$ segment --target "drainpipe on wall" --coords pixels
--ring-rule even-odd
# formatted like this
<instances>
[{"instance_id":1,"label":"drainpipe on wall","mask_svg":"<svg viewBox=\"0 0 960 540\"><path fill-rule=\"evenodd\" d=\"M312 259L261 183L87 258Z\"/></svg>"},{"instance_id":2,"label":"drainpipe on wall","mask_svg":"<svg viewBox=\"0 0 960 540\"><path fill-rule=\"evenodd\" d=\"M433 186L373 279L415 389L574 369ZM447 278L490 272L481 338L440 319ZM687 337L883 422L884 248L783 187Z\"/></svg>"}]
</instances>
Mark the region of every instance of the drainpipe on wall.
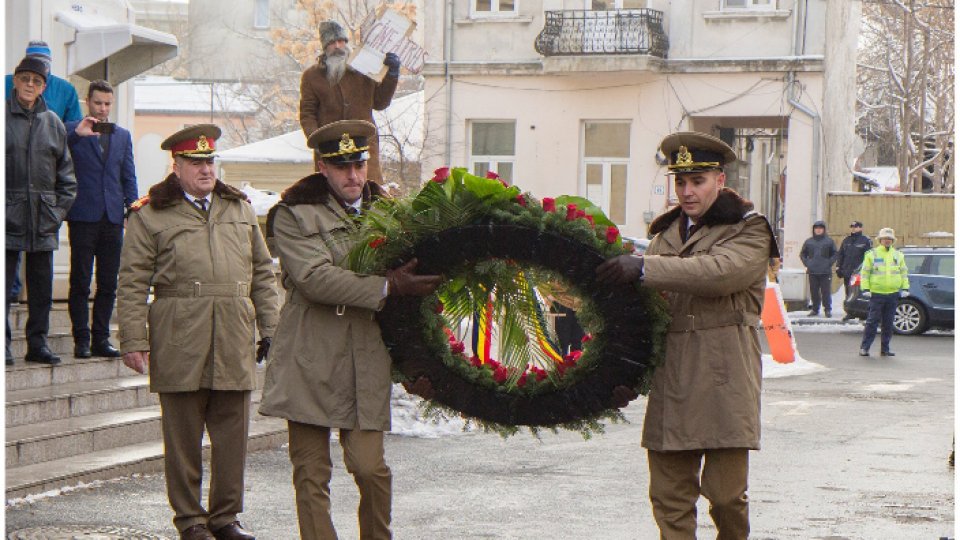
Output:
<instances>
[{"instance_id":1,"label":"drainpipe on wall","mask_svg":"<svg viewBox=\"0 0 960 540\"><path fill-rule=\"evenodd\" d=\"M795 72L791 71L788 75L788 103L811 119L813 124L812 160L811 223L819 219L819 204L821 196L821 185L822 183L820 171L821 137L821 118L816 112L799 102L795 97Z\"/></svg>"},{"instance_id":2,"label":"drainpipe on wall","mask_svg":"<svg viewBox=\"0 0 960 540\"><path fill-rule=\"evenodd\" d=\"M454 4L453 0L446 0L446 6L447 14L444 31L444 63L446 94L446 140L445 161L442 166L451 166L452 162L452 133L453 129L452 108L453 93L452 80L452 75L450 70L452 51L452 38L454 15Z\"/></svg>"}]
</instances>

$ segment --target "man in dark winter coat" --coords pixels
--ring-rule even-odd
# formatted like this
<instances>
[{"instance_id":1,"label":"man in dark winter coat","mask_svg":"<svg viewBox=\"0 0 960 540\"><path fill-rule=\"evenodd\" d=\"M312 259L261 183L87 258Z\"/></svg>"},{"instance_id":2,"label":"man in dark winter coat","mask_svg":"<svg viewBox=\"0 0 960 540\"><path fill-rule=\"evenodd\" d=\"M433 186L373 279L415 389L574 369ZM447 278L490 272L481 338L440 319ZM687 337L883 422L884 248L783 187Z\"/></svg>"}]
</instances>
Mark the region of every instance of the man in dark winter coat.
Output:
<instances>
[{"instance_id":1,"label":"man in dark winter coat","mask_svg":"<svg viewBox=\"0 0 960 540\"><path fill-rule=\"evenodd\" d=\"M854 220L850 225L851 232L842 242L838 252L836 274L843 280L845 298L849 298L851 286L850 282L851 278L859 269L863 261L865 253L872 247L871 239L862 234L863 226L862 222ZM844 321L853 318L849 314L844 316Z\"/></svg>"},{"instance_id":2,"label":"man in dark winter coat","mask_svg":"<svg viewBox=\"0 0 960 540\"><path fill-rule=\"evenodd\" d=\"M26 361L55 365L62 361L48 347L49 316L52 303L53 273L53 251L58 249L60 227L76 196L77 184L64 126L56 114L48 110L42 96L49 73L49 66L38 58L26 56L15 69L13 97L7 100L5 133L6 157L5 181L6 185L6 292L7 304L6 365L13 364L9 318L10 297L21 254L25 253L29 316L26 324L27 346Z\"/></svg>"},{"instance_id":3,"label":"man in dark winter coat","mask_svg":"<svg viewBox=\"0 0 960 540\"><path fill-rule=\"evenodd\" d=\"M821 303L824 310L824 314L827 318L831 317L832 304L831 291L832 267L837 255L837 248L833 241L826 233L826 224L822 221L816 221L813 226L813 235L804 242L800 254L801 261L807 269L811 300L811 307L810 316L815 316L819 314Z\"/></svg>"}]
</instances>

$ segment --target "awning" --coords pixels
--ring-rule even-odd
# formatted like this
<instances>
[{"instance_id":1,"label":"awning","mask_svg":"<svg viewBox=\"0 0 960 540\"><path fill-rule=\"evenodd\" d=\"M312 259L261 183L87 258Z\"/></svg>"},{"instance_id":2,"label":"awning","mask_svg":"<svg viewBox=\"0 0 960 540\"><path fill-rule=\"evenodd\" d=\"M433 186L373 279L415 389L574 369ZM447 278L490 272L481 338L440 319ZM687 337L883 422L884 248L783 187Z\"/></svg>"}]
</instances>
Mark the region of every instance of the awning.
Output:
<instances>
[{"instance_id":1,"label":"awning","mask_svg":"<svg viewBox=\"0 0 960 540\"><path fill-rule=\"evenodd\" d=\"M175 57L178 51L177 37L167 33L97 15L71 11L58 11L55 17L57 21L76 30L74 41L67 46L67 73L79 76L89 80L104 79L115 85L134 77L163 62Z\"/></svg>"}]
</instances>

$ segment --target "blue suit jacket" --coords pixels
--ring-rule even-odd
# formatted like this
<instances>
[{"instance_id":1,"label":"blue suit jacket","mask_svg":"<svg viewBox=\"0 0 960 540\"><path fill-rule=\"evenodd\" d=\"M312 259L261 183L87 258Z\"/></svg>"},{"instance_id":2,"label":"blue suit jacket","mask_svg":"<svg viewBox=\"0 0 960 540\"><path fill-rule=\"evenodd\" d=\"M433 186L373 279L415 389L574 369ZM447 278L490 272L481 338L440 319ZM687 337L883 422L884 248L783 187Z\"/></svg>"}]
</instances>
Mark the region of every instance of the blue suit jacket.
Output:
<instances>
[{"instance_id":1,"label":"blue suit jacket","mask_svg":"<svg viewBox=\"0 0 960 540\"><path fill-rule=\"evenodd\" d=\"M76 133L77 122L71 122L66 125L68 136L67 140L74 163L75 173L78 184L76 199L66 218L67 221L98 222L105 216L113 224L122 224L126 208L138 198L138 191L132 146L132 138L129 131L118 126L110 137L110 142L107 155L102 152L98 136L81 136Z\"/></svg>"}]
</instances>

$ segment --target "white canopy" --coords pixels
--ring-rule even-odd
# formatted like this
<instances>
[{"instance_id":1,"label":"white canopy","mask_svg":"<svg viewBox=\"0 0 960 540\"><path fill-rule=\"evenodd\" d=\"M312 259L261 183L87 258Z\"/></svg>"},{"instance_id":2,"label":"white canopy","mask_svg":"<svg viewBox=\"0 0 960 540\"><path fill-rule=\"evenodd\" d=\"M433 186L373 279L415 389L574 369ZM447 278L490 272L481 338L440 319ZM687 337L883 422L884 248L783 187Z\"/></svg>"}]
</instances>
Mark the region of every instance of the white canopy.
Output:
<instances>
[{"instance_id":1,"label":"white canopy","mask_svg":"<svg viewBox=\"0 0 960 540\"><path fill-rule=\"evenodd\" d=\"M75 74L88 80L105 79L115 86L177 55L178 45L176 37L170 34L99 15L72 11L58 11L54 19L76 30L74 42L68 44L67 74Z\"/></svg>"}]
</instances>

